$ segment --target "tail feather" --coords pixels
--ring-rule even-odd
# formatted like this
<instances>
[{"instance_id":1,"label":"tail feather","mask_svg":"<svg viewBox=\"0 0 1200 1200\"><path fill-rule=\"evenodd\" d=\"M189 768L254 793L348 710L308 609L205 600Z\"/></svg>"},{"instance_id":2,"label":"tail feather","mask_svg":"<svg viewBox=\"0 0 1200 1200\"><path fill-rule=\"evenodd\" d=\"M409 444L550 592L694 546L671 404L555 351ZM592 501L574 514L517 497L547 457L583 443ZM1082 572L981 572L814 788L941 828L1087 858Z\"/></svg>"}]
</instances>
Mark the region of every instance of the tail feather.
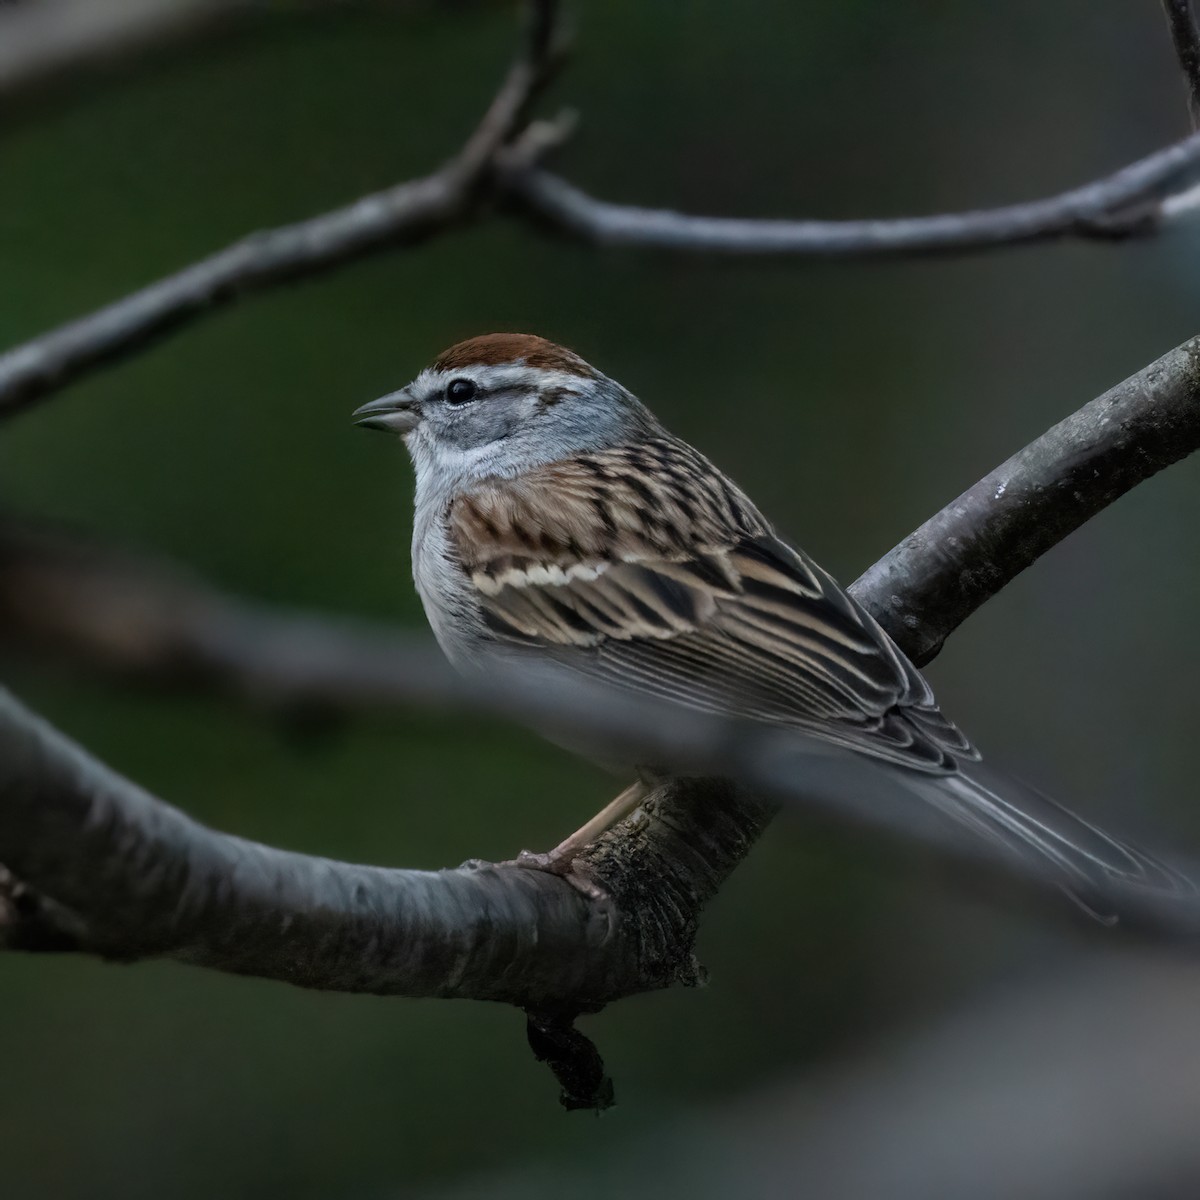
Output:
<instances>
[{"instance_id":1,"label":"tail feather","mask_svg":"<svg viewBox=\"0 0 1200 1200\"><path fill-rule=\"evenodd\" d=\"M1134 846L1108 834L1027 785L973 762L966 773L956 773L927 780L932 794L928 797L945 815L966 826L1008 854L1020 857L1022 867L1060 888L1088 911L1103 920L1116 920L1124 900L1151 893L1164 897L1196 896L1197 884L1182 872Z\"/></svg>"},{"instance_id":2,"label":"tail feather","mask_svg":"<svg viewBox=\"0 0 1200 1200\"><path fill-rule=\"evenodd\" d=\"M922 770L845 751L840 745L786 731L775 744L763 741L754 758L761 780L779 779L780 794L797 800L798 780L808 801L829 806L843 819L854 818L951 853L992 860L1043 885L1058 888L1092 916L1105 921L1132 919L1158 925L1200 927L1200 868L1188 874L1186 861L1176 866L1106 832L1027 785L974 759L944 771Z\"/></svg>"}]
</instances>

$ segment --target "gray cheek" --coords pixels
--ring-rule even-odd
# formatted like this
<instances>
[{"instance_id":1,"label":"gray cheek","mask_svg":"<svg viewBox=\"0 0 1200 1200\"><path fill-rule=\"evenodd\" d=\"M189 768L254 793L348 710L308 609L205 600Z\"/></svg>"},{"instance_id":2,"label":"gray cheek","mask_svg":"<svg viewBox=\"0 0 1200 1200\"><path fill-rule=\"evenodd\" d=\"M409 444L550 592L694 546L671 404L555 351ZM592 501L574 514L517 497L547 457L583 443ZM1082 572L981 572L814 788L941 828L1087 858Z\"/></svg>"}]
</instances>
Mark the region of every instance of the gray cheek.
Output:
<instances>
[{"instance_id":1,"label":"gray cheek","mask_svg":"<svg viewBox=\"0 0 1200 1200\"><path fill-rule=\"evenodd\" d=\"M476 449L512 435L520 426L518 415L508 406L486 398L461 411L446 415L441 436L446 444L460 450Z\"/></svg>"}]
</instances>

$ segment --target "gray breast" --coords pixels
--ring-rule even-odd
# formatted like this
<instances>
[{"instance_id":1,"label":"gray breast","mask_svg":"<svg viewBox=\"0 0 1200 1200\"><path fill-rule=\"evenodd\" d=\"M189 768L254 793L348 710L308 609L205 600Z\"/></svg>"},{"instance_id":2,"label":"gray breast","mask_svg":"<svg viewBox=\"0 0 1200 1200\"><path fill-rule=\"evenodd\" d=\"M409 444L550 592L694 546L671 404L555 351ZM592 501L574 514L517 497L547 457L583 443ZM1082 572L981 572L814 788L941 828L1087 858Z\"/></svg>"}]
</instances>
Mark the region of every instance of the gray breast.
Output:
<instances>
[{"instance_id":1,"label":"gray breast","mask_svg":"<svg viewBox=\"0 0 1200 1200\"><path fill-rule=\"evenodd\" d=\"M471 585L457 558L447 532L445 505L428 504L419 506L414 523L412 558L414 581L429 623L442 650L455 668L464 671L478 668L481 647L485 634L480 608Z\"/></svg>"}]
</instances>

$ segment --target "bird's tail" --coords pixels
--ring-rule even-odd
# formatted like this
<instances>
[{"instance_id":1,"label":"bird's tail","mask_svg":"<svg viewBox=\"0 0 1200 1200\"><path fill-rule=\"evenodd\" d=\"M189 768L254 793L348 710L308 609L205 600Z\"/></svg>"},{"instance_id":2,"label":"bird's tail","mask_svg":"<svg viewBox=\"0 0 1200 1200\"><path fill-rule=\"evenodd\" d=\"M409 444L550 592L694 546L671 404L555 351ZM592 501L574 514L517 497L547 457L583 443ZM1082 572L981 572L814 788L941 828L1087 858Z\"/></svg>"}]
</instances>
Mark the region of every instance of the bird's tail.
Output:
<instances>
[{"instance_id":1,"label":"bird's tail","mask_svg":"<svg viewBox=\"0 0 1200 1200\"><path fill-rule=\"evenodd\" d=\"M1111 922L1141 902L1197 895L1199 888L1186 874L1136 847L1106 833L1024 783L978 763L971 763L963 773L924 778L928 786L926 798L947 817L985 839L1004 857L1017 860L1017 865L1026 873L1059 887L1096 918Z\"/></svg>"}]
</instances>

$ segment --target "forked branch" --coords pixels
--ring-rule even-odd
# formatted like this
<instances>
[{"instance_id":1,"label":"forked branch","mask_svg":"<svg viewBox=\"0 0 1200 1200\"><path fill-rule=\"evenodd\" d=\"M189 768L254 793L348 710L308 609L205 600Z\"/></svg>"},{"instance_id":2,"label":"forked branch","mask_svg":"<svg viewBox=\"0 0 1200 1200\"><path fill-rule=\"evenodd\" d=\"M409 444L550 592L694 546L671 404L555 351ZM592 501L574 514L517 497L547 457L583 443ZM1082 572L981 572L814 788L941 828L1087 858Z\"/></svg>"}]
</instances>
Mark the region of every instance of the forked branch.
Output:
<instances>
[{"instance_id":1,"label":"forked branch","mask_svg":"<svg viewBox=\"0 0 1200 1200\"><path fill-rule=\"evenodd\" d=\"M721 218L617 204L593 197L538 164L562 139L562 125L547 139L545 121L522 128L530 103L562 55L555 0L534 0L526 43L479 128L460 153L429 176L397 185L312 219L253 234L174 274L0 355L0 418L21 411L104 364L136 352L154 340L244 296L328 271L370 252L414 243L483 215L493 200L542 227L599 247L618 246L712 256L812 258L911 256L960 253L1067 238L1101 240L1152 235L1171 222L1189 218L1200 203L1200 134L1196 134L1095 181L1043 199L989 209L927 216L834 221ZM1185 3L1166 0L1185 72L1192 61L1190 11Z\"/></svg>"},{"instance_id":2,"label":"forked branch","mask_svg":"<svg viewBox=\"0 0 1200 1200\"><path fill-rule=\"evenodd\" d=\"M563 49L556 20L558 0L538 0L530 6L527 35L521 50L475 131L456 155L431 174L361 198L347 206L301 222L255 233L176 273L0 355L0 416L17 412L103 364L136 353L161 336L249 294L320 273L387 246L410 245L468 219L488 178L495 155L517 133L528 107L557 64Z\"/></svg>"}]
</instances>

